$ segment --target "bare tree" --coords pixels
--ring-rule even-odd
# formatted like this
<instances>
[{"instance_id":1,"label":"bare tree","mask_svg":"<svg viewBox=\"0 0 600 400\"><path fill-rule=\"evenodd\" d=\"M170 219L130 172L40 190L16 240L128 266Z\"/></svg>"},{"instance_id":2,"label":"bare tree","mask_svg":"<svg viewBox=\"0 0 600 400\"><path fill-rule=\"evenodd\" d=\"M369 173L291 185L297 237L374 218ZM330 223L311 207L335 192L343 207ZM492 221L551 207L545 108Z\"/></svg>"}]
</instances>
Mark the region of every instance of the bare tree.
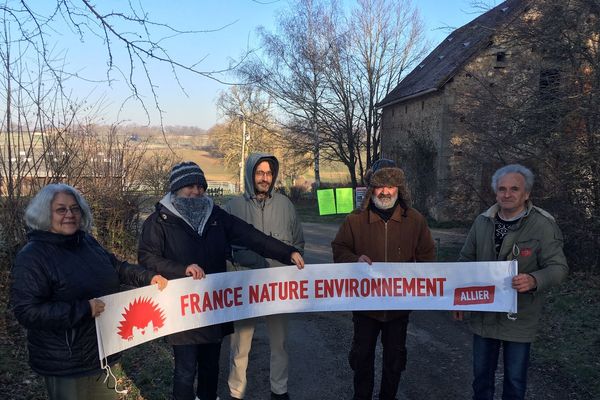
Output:
<instances>
[{"instance_id":1,"label":"bare tree","mask_svg":"<svg viewBox=\"0 0 600 400\"><path fill-rule=\"evenodd\" d=\"M280 163L280 182L288 179L292 180L298 175L300 168L299 163L306 168L306 151L302 146L298 146L291 136L284 134L284 128L277 123L273 115L272 98L255 85L246 85L242 86L234 86L220 95L218 102L219 109L226 118L226 123L211 130L211 135L218 148L224 155L225 162L231 171L239 171L248 154L252 152L270 152L278 156ZM241 125L245 123L245 129ZM246 138L242 137L245 132Z\"/></svg>"},{"instance_id":2,"label":"bare tree","mask_svg":"<svg viewBox=\"0 0 600 400\"><path fill-rule=\"evenodd\" d=\"M410 0L359 0L357 8L353 10L349 26L352 37L356 76L354 77L357 100L357 104L360 109L360 118L366 133L365 143L366 161L366 168L370 167L372 162L380 158L381 147L380 132L380 115L375 106L376 102L392 90L415 64L426 55L429 45L425 39L423 22L416 7L413 6ZM362 178L365 168L360 158L360 175Z\"/></svg>"},{"instance_id":3,"label":"bare tree","mask_svg":"<svg viewBox=\"0 0 600 400\"><path fill-rule=\"evenodd\" d=\"M274 98L278 105L284 111L289 126L300 125L306 127L300 132L309 134L312 145L315 186L320 187L320 164L321 138L318 124L319 116L319 105L325 89L324 70L329 47L322 23L325 19L325 8L321 0L296 0L286 13L282 14L278 22L278 33L273 33L260 28L259 33L262 40L263 57L251 60L238 71L249 82L253 82Z\"/></svg>"},{"instance_id":4,"label":"bare tree","mask_svg":"<svg viewBox=\"0 0 600 400\"><path fill-rule=\"evenodd\" d=\"M244 65L241 71L246 80L254 82L273 96L283 112L283 122L298 139L297 143L306 143L309 137L315 161L315 178L317 188L320 183L318 160L322 158L343 162L349 173L352 185L356 186L371 163L380 156L379 118L375 105L377 99L383 97L400 79L408 68L423 55L426 49L422 24L416 9L407 0L361 0L349 17L332 1L299 0L292 3L288 11L280 20L277 31L272 33L262 30L263 50L259 57ZM365 166L363 155L367 157Z\"/></svg>"},{"instance_id":5,"label":"bare tree","mask_svg":"<svg viewBox=\"0 0 600 400\"><path fill-rule=\"evenodd\" d=\"M149 106L153 107L157 110L162 125L164 110L160 107L159 94L151 72L152 64L162 64L168 66L179 89L185 94L185 88L180 84L179 73L185 72L221 82L221 76L231 68L216 71L202 70L201 65L204 57L190 60L177 59L171 56L168 47L168 42L184 36L194 36L223 29L227 26L211 30L183 30L164 22L151 18L141 2L123 2L117 6L83 0L58 0L47 2L39 2L28 0L9 0L0 5L0 12L3 17L6 40L19 45L24 53L35 59L54 75L54 80L61 90L66 90L64 78L91 80L98 83L98 78L82 75L81 71L69 71L65 65L57 65L53 56L57 38L62 34L71 34L82 42L89 43L92 48L96 45L105 52L106 70L105 82L112 85L116 79L128 86L130 94L123 102L134 101L141 106L150 122ZM152 105L147 104L143 94L146 89L151 95Z\"/></svg>"},{"instance_id":6,"label":"bare tree","mask_svg":"<svg viewBox=\"0 0 600 400\"><path fill-rule=\"evenodd\" d=\"M157 151L147 154L138 172L137 179L143 190L147 191L155 196L161 195L168 191L169 185L169 174L172 166L181 160L176 157L173 153L164 151Z\"/></svg>"}]
</instances>

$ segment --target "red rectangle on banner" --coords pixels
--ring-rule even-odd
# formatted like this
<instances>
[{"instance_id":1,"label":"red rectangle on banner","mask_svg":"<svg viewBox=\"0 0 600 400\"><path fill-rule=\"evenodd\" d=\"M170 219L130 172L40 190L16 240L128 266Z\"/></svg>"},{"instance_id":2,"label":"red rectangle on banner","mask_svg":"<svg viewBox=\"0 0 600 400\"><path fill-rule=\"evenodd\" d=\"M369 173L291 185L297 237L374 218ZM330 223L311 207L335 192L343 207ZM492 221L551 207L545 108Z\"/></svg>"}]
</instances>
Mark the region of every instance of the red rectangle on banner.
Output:
<instances>
[{"instance_id":1,"label":"red rectangle on banner","mask_svg":"<svg viewBox=\"0 0 600 400\"><path fill-rule=\"evenodd\" d=\"M495 286L471 286L473 287L456 288L454 295L454 305L462 305L483 304L492 303L494 302Z\"/></svg>"}]
</instances>

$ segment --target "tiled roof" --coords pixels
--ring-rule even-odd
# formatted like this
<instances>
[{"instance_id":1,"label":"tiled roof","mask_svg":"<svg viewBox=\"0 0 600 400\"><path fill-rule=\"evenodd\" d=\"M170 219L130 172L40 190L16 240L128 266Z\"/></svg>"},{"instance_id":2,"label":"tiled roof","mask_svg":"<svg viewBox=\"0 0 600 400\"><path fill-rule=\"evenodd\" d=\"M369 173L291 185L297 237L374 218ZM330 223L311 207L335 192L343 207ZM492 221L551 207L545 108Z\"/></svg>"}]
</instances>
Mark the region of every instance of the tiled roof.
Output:
<instances>
[{"instance_id":1,"label":"tiled roof","mask_svg":"<svg viewBox=\"0 0 600 400\"><path fill-rule=\"evenodd\" d=\"M382 107L440 89L470 58L480 50L488 45L491 37L497 30L513 20L527 4L529 0L507 0L465 25L455 30L442 42L390 92L375 106Z\"/></svg>"}]
</instances>

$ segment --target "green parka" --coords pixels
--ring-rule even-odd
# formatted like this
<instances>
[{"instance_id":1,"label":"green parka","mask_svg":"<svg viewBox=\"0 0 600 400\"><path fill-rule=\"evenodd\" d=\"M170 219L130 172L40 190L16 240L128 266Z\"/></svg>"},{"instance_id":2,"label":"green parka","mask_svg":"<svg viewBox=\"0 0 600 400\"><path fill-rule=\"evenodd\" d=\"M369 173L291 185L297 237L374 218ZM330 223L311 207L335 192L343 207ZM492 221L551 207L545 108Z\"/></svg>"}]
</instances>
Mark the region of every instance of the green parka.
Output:
<instances>
[{"instance_id":1,"label":"green parka","mask_svg":"<svg viewBox=\"0 0 600 400\"><path fill-rule=\"evenodd\" d=\"M505 313L479 312L466 313L470 328L474 333L483 337L518 342L532 342L535 337L547 289L562 282L568 274L568 266L563 251L563 236L553 217L545 211L528 202L525 216L517 223L510 227L504 239L497 257L495 252L494 229L494 221L500 207L496 204L477 217L471 228L465 243L460 253L459 261L473 261L518 260L518 272L531 274L537 280L537 288L533 291L518 294L518 311L515 319L510 317Z\"/></svg>"}]
</instances>

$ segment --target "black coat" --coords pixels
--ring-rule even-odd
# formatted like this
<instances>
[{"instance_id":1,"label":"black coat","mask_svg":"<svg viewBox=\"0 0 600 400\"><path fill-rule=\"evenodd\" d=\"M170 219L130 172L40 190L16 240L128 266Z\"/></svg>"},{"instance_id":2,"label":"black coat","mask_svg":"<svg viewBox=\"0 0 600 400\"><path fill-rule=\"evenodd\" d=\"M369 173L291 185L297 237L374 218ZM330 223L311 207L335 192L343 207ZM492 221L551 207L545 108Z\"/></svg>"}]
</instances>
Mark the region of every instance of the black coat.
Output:
<instances>
[{"instance_id":1,"label":"black coat","mask_svg":"<svg viewBox=\"0 0 600 400\"><path fill-rule=\"evenodd\" d=\"M138 251L139 263L156 271L168 279L184 278L187 265L197 264L208 274L226 272L226 259L230 257L230 245L235 244L245 246L266 257L276 259L285 264L291 264L291 255L296 249L260 232L251 225L236 217L229 214L219 207L214 206L201 235L182 219L159 202L155 212L150 215L144 223ZM176 333L168 337L169 343L176 345L191 344L218 343L225 336L233 332L233 323L223 323Z\"/></svg>"},{"instance_id":2,"label":"black coat","mask_svg":"<svg viewBox=\"0 0 600 400\"><path fill-rule=\"evenodd\" d=\"M89 303L89 299L119 292L121 282L135 287L149 284L155 273L138 266L119 261L87 233L79 231L73 235L63 235L45 231L33 231L28 234L29 241L17 255L11 274L10 302L16 318L27 330L30 367L39 374L49 376L75 376L89 374L100 370L95 323ZM109 357L109 363L114 363L119 354Z\"/></svg>"}]
</instances>

